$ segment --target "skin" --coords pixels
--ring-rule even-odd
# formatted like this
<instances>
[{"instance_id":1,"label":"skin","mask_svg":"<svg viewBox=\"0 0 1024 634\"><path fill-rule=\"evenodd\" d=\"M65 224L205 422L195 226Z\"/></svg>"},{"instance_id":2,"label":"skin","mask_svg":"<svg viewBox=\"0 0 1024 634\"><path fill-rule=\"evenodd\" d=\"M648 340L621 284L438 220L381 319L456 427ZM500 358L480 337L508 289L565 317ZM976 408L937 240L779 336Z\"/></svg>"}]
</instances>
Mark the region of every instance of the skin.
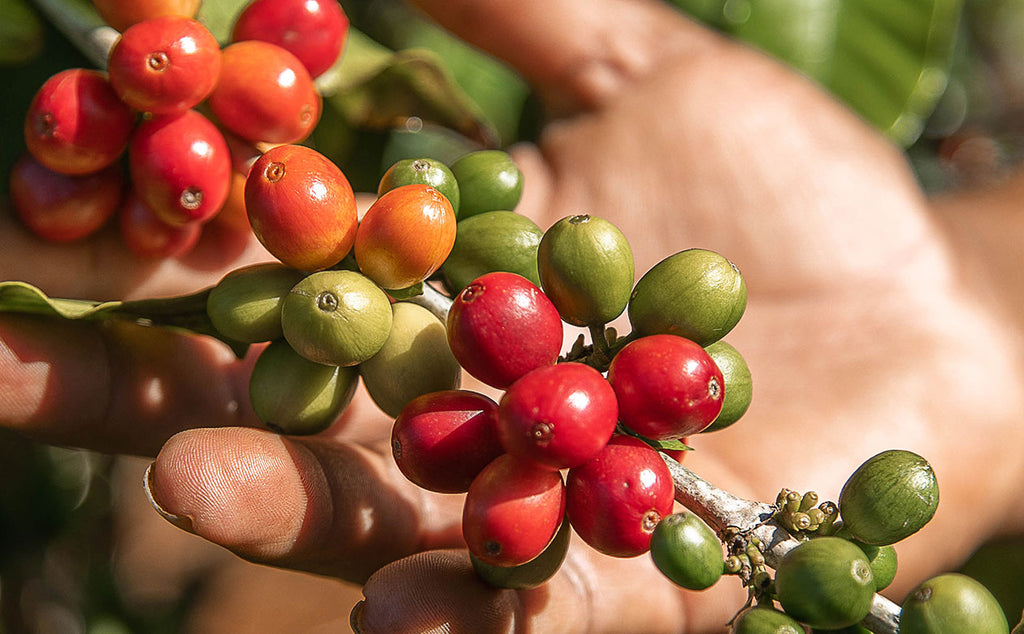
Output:
<instances>
[{"instance_id":1,"label":"skin","mask_svg":"<svg viewBox=\"0 0 1024 634\"><path fill-rule=\"evenodd\" d=\"M759 54L710 34L655 1L583 0L417 0L417 4L456 34L512 64L536 87L553 117L537 145L515 148L527 184L519 210L545 228L565 215L585 212L608 219L623 230L634 249L638 274L673 252L693 246L717 250L741 267L750 293L746 315L727 339L746 357L754 379L754 402L743 420L726 430L695 438L685 464L709 480L741 496L771 501L782 486L836 500L845 478L865 459L887 448L904 448L928 457L938 476L943 499L932 523L898 546L901 572L886 594L898 601L921 579L956 565L985 538L1021 528L1018 498L1024 467L1017 457L1024 434L1024 359L1020 347L1024 281L1013 277L1024 227L1016 205L1024 191L1024 175L988 188L930 201L915 182L902 153L818 88ZM366 583L355 621L362 632L476 631L601 632L718 632L744 601L738 582L727 579L702 594L676 590L656 572L647 557L613 560L575 541L564 567L547 586L527 592L491 590L474 579L459 534L460 497L427 494L406 483L377 441L390 433L389 420L360 399L337 426L315 438L287 439L256 429L244 392L252 356L238 363L215 341L122 325L99 326L4 315L0 317L0 424L43 441L154 457L152 494L173 522L250 560ZM66 251L40 246L3 215L0 254L3 278L36 282L53 295L102 298L182 293L214 283L227 269L266 257L251 240L229 254L129 268L110 236Z\"/></svg>"}]
</instances>

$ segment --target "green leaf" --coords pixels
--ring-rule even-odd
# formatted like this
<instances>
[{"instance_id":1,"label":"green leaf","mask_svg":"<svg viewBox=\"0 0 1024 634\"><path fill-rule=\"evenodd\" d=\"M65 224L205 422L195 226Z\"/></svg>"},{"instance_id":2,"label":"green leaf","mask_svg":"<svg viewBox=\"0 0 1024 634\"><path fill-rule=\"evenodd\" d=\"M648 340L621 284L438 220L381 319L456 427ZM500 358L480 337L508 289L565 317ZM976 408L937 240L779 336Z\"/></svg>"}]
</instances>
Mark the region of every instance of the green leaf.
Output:
<instances>
[{"instance_id":1,"label":"green leaf","mask_svg":"<svg viewBox=\"0 0 1024 634\"><path fill-rule=\"evenodd\" d=\"M645 437L631 430L623 425L619 424L616 428L616 431L636 438L644 442L656 450L671 451L691 451L694 449L687 445L680 440L657 440Z\"/></svg>"},{"instance_id":2,"label":"green leaf","mask_svg":"<svg viewBox=\"0 0 1024 634\"><path fill-rule=\"evenodd\" d=\"M962 0L864 0L857 2L838 2L828 0L669 0L673 4L708 24L773 55L817 81L897 143L907 147L915 141L946 87Z\"/></svg>"}]
</instances>

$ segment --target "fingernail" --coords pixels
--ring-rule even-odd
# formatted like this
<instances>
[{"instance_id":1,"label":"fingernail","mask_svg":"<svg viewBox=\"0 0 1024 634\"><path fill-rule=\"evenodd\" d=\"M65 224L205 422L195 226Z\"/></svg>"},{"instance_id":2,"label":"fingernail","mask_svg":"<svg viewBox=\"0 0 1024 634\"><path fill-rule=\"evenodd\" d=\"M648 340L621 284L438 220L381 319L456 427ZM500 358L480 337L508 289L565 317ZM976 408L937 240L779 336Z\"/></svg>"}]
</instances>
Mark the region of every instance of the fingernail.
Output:
<instances>
[{"instance_id":1,"label":"fingernail","mask_svg":"<svg viewBox=\"0 0 1024 634\"><path fill-rule=\"evenodd\" d=\"M169 512L158 503L153 493L153 462L146 469L143 480L144 490L149 501L158 514L173 525L188 532L194 532L191 517L178 515Z\"/></svg>"},{"instance_id":2,"label":"fingernail","mask_svg":"<svg viewBox=\"0 0 1024 634\"><path fill-rule=\"evenodd\" d=\"M355 604L350 614L350 626L354 633L355 634L363 634L362 619L365 602L361 600Z\"/></svg>"}]
</instances>

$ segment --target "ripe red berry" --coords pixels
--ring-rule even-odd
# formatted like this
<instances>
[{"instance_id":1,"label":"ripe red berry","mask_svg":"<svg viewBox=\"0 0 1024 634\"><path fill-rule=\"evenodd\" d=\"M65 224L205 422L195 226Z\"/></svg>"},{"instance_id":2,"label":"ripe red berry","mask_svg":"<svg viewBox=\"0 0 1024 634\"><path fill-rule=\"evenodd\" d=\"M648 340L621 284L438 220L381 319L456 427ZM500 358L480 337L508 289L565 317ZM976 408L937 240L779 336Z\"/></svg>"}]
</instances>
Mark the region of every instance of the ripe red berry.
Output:
<instances>
[{"instance_id":1,"label":"ripe red berry","mask_svg":"<svg viewBox=\"0 0 1024 634\"><path fill-rule=\"evenodd\" d=\"M447 390L423 395L410 401L396 418L392 432L392 450L397 465L408 479L424 489L444 493L465 493L481 470L504 452L498 438L496 418L497 404L485 395L465 390Z\"/></svg>"},{"instance_id":2,"label":"ripe red berry","mask_svg":"<svg viewBox=\"0 0 1024 634\"><path fill-rule=\"evenodd\" d=\"M269 150L254 163L248 174L244 194L246 211L254 234L269 252L282 262L293 268L310 271L324 269L338 263L352 248L358 223L355 199L351 185L343 173L330 159L309 147L297 145L282 145Z\"/></svg>"},{"instance_id":3,"label":"ripe red berry","mask_svg":"<svg viewBox=\"0 0 1024 634\"><path fill-rule=\"evenodd\" d=\"M287 49L301 61L314 79L330 68L339 57L347 38L349 23L348 17L337 0L253 0L245 8L236 20L231 36L232 41L259 40L273 43Z\"/></svg>"},{"instance_id":4,"label":"ripe red berry","mask_svg":"<svg viewBox=\"0 0 1024 634\"><path fill-rule=\"evenodd\" d=\"M123 32L136 23L163 16L172 15L188 17L194 17L197 13L202 0L92 0L92 4L105 22L115 29Z\"/></svg>"},{"instance_id":5,"label":"ripe red berry","mask_svg":"<svg viewBox=\"0 0 1024 634\"><path fill-rule=\"evenodd\" d=\"M556 308L538 287L525 278L516 274L498 271L486 274L473 281L455 297L447 318L448 341L454 356L470 374L492 387L503 389L531 370L555 363L561 350L563 335L563 326Z\"/></svg>"},{"instance_id":6,"label":"ripe red berry","mask_svg":"<svg viewBox=\"0 0 1024 634\"><path fill-rule=\"evenodd\" d=\"M583 540L598 551L617 557L633 557L649 551L651 534L661 519L672 512L674 500L674 485L667 466L656 450L640 440L629 436L618 435L613 437L597 456L581 466L569 470L566 481L566 511L573 528Z\"/></svg>"},{"instance_id":7,"label":"ripe red berry","mask_svg":"<svg viewBox=\"0 0 1024 634\"><path fill-rule=\"evenodd\" d=\"M501 566L522 565L540 555L551 541L563 520L565 509L565 489L560 471L546 468L508 454L504 454L487 465L473 481L465 498L462 523L463 534L471 553L487 564Z\"/></svg>"},{"instance_id":8,"label":"ripe red berry","mask_svg":"<svg viewBox=\"0 0 1024 634\"><path fill-rule=\"evenodd\" d=\"M272 143L295 143L306 138L317 124L321 113L321 99L307 70L296 57L283 48L272 43L255 40L248 40L231 44L223 49L221 74L217 86L208 98L210 108L223 126L249 141Z\"/></svg>"},{"instance_id":9,"label":"ripe red berry","mask_svg":"<svg viewBox=\"0 0 1024 634\"><path fill-rule=\"evenodd\" d=\"M124 32L111 51L108 63L109 80L119 97L128 105L138 111L156 114L176 114L192 108L204 100L216 86L221 68L220 44L203 24L193 19L177 16L164 16L133 25Z\"/></svg>"},{"instance_id":10,"label":"ripe red berry","mask_svg":"<svg viewBox=\"0 0 1024 634\"><path fill-rule=\"evenodd\" d=\"M140 257L149 259L178 257L187 253L197 244L202 232L202 226L198 223L190 223L177 226L173 226L161 220L134 192L130 192L125 198L118 212L118 225L122 239L131 252Z\"/></svg>"},{"instance_id":11,"label":"ripe red berry","mask_svg":"<svg viewBox=\"0 0 1024 634\"><path fill-rule=\"evenodd\" d=\"M677 439L699 432L710 425L721 410L724 397L724 380L720 369L701 346L685 338L674 335L661 334L645 337L629 342L613 359L608 370L608 378L618 398L621 422L631 430L645 437L657 440Z\"/></svg>"},{"instance_id":12,"label":"ripe red berry","mask_svg":"<svg viewBox=\"0 0 1024 634\"><path fill-rule=\"evenodd\" d=\"M498 411L498 426L502 443L508 452L556 469L575 467L595 456L606 444L615 430L618 410L614 391L602 374L592 367L579 363L562 363L532 370L510 386L501 399Z\"/></svg>"},{"instance_id":13,"label":"ripe red berry","mask_svg":"<svg viewBox=\"0 0 1024 634\"><path fill-rule=\"evenodd\" d=\"M112 164L125 150L135 123L135 115L118 97L105 74L98 71L75 68L59 72L47 79L36 93L28 109L24 123L24 137L28 151L41 163L51 170L66 174L84 174L98 171Z\"/></svg>"},{"instance_id":14,"label":"ripe red berry","mask_svg":"<svg viewBox=\"0 0 1024 634\"><path fill-rule=\"evenodd\" d=\"M82 239L98 230L114 215L122 196L124 180L122 165L115 164L97 172L81 175L66 175L49 170L26 152L11 167L9 186L12 205L20 220L36 235L48 241L67 242Z\"/></svg>"},{"instance_id":15,"label":"ripe red berry","mask_svg":"<svg viewBox=\"0 0 1024 634\"><path fill-rule=\"evenodd\" d=\"M196 110L188 110L181 114L157 116L142 122L132 136L129 152L130 173L135 190L146 203L164 222L179 225L195 222L206 222L216 214L226 201L231 183L231 158L223 136L214 124Z\"/></svg>"}]
</instances>

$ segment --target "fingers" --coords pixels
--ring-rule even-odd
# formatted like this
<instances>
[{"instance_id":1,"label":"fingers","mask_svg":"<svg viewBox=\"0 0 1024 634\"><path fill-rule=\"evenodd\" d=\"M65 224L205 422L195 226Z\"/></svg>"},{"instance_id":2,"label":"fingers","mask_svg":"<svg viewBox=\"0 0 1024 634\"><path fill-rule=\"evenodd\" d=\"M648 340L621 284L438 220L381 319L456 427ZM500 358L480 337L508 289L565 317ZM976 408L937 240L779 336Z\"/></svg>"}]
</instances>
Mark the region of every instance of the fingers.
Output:
<instances>
[{"instance_id":1,"label":"fingers","mask_svg":"<svg viewBox=\"0 0 1024 634\"><path fill-rule=\"evenodd\" d=\"M414 0L416 4L440 24L458 37L507 62L531 82L553 110L570 112L599 105L645 75L664 58L680 55L693 56L712 50L719 39L710 32L685 19L667 3L617 0L585 1L565 0L525 3L508 0Z\"/></svg>"},{"instance_id":2,"label":"fingers","mask_svg":"<svg viewBox=\"0 0 1024 634\"><path fill-rule=\"evenodd\" d=\"M428 494L410 484L398 471L391 457L354 445L336 443L328 439L301 439L284 437L253 429L195 429L175 436L164 446L151 469L151 493L160 510L174 523L249 560L330 575L361 583L381 566L422 549L456 545L460 540L460 497Z\"/></svg>"}]
</instances>

